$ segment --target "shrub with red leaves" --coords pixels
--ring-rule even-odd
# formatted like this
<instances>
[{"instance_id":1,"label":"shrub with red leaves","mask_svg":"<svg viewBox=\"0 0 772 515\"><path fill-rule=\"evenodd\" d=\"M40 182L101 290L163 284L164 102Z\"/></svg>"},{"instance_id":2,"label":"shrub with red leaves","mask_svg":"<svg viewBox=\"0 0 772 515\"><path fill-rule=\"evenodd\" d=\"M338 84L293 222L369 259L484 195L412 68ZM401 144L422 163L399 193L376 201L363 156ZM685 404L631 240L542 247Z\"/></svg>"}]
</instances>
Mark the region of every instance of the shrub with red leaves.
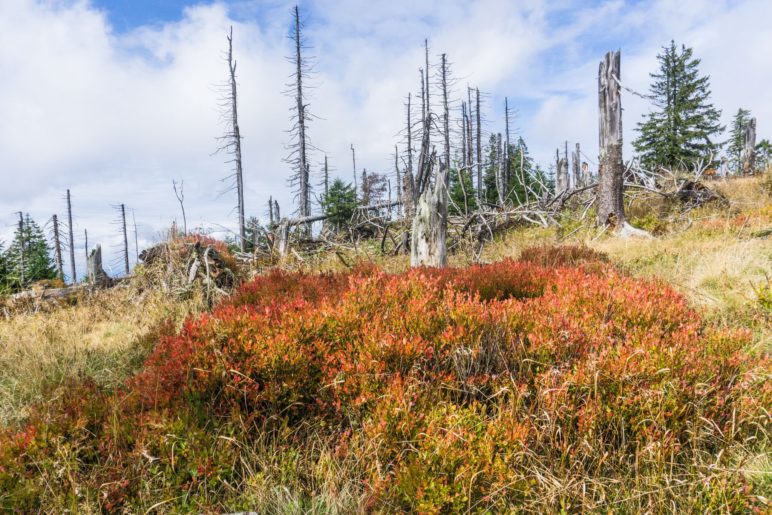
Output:
<instances>
[{"instance_id":1,"label":"shrub with red leaves","mask_svg":"<svg viewBox=\"0 0 772 515\"><path fill-rule=\"evenodd\" d=\"M749 334L707 328L681 295L663 284L621 276L594 254L574 249L550 264L594 263L594 270L542 267L529 262L510 261L458 269L414 269L394 276L372 268L336 275L309 275L275 272L254 280L209 314L187 322L179 334L161 339L145 366L111 402L121 407L125 430L98 448L97 462L110 463L111 488L138 466L140 449L150 449L157 460L156 475L172 487L194 493L214 479L231 484L251 473L234 452L212 455L213 434L238 434L247 442L266 432L305 427L326 432L340 455L357 454L368 464L354 479L365 487L371 509L433 512L508 510L523 504L546 509L612 508L607 499L617 495L628 509L644 507L658 487L699 470L704 463L721 463L727 471L738 442L764 442L769 424L769 360L744 353ZM698 511L753 508L751 487L740 473L723 472L688 485ZM19 437L10 444L18 475L51 446L33 445ZM176 456L167 435L185 432L201 445ZM87 416L94 439L109 434L109 416ZM139 486L133 483L110 496L134 507ZM312 452L299 428L288 443L300 455ZM678 492L665 489L658 493L673 502L684 503ZM526 260L546 261L544 250L528 252ZM35 435L57 425L39 419ZM99 470L89 469L90 484L99 485ZM569 485L555 492L555 483Z\"/></svg>"}]
</instances>

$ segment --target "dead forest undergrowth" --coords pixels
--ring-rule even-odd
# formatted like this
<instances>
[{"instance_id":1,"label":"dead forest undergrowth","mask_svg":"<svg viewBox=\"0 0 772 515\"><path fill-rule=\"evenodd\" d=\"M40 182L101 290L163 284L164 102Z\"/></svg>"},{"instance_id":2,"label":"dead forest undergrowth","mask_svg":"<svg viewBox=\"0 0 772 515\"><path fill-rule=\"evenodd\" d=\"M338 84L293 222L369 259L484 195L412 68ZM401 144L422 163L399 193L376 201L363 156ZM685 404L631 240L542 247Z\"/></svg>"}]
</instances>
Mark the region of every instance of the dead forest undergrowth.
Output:
<instances>
[{"instance_id":1,"label":"dead forest undergrowth","mask_svg":"<svg viewBox=\"0 0 772 515\"><path fill-rule=\"evenodd\" d=\"M177 511L338 512L377 511L464 512L501 511L726 512L769 509L770 468L770 290L772 208L768 176L711 183L729 202L685 211L651 199L629 198L628 219L654 235L652 239L622 239L598 232L582 219L582 209L565 211L556 227L512 226L482 244L460 241L449 253L449 270L409 269L397 236L379 235L351 245L310 248L283 256L280 271L265 271L276 263L264 260L235 294L222 297L220 285L190 275L194 239L167 247L165 257L115 288L50 305L5 307L0 332L0 508L25 511Z\"/></svg>"}]
</instances>

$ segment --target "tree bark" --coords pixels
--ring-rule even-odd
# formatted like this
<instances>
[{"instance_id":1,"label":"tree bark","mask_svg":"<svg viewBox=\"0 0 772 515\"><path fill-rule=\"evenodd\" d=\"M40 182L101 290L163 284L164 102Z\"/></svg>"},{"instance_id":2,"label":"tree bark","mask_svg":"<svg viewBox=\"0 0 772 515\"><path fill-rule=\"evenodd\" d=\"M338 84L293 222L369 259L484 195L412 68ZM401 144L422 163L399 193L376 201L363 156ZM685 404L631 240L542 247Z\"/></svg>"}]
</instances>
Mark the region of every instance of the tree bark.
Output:
<instances>
[{"instance_id":1,"label":"tree bark","mask_svg":"<svg viewBox=\"0 0 772 515\"><path fill-rule=\"evenodd\" d=\"M755 157L756 135L756 118L751 118L748 123L745 130L745 142L744 149L742 153L743 159L742 170L744 175L750 175L755 173Z\"/></svg>"},{"instance_id":2,"label":"tree bark","mask_svg":"<svg viewBox=\"0 0 772 515\"><path fill-rule=\"evenodd\" d=\"M446 237L447 229L447 214L448 200L447 179L448 171L447 164L441 163L440 170L433 188L429 188L420 196L412 224L411 259L411 267L421 266L443 267L447 265Z\"/></svg>"},{"instance_id":3,"label":"tree bark","mask_svg":"<svg viewBox=\"0 0 772 515\"><path fill-rule=\"evenodd\" d=\"M62 250L60 236L58 217L54 213L52 224L53 222L54 241L55 261L57 270L57 274L60 280L64 280L64 276L62 254Z\"/></svg>"},{"instance_id":4,"label":"tree bark","mask_svg":"<svg viewBox=\"0 0 772 515\"><path fill-rule=\"evenodd\" d=\"M88 281L92 284L100 286L109 285L113 280L104 272L102 265L102 256L101 245L96 245L94 249L92 249L88 257L87 265Z\"/></svg>"},{"instance_id":5,"label":"tree bark","mask_svg":"<svg viewBox=\"0 0 772 515\"><path fill-rule=\"evenodd\" d=\"M579 188L584 186L583 179L581 175L580 154L580 144L576 143L575 151L572 154L572 166L574 186L575 188Z\"/></svg>"},{"instance_id":6,"label":"tree bark","mask_svg":"<svg viewBox=\"0 0 772 515\"><path fill-rule=\"evenodd\" d=\"M238 121L237 106L236 63L233 59L232 46L232 26L228 38L228 58L229 72L231 113L231 133L236 171L237 206L239 221L239 242L240 250L244 253L246 246L246 236L243 183L241 142L240 129ZM186 219L184 223L186 226Z\"/></svg>"},{"instance_id":7,"label":"tree bark","mask_svg":"<svg viewBox=\"0 0 772 515\"><path fill-rule=\"evenodd\" d=\"M70 190L67 188L67 203L68 217L69 239L70 262L71 268L71 281L73 285L77 282L76 271L75 258L74 235L74 231L72 219L72 210Z\"/></svg>"},{"instance_id":8,"label":"tree bark","mask_svg":"<svg viewBox=\"0 0 772 515\"><path fill-rule=\"evenodd\" d=\"M622 150L622 119L620 73L621 63L620 52L607 52L599 67L598 85L599 103L599 161L597 207L597 225L611 225L622 227L625 221L623 202L623 178L624 168Z\"/></svg>"}]
</instances>

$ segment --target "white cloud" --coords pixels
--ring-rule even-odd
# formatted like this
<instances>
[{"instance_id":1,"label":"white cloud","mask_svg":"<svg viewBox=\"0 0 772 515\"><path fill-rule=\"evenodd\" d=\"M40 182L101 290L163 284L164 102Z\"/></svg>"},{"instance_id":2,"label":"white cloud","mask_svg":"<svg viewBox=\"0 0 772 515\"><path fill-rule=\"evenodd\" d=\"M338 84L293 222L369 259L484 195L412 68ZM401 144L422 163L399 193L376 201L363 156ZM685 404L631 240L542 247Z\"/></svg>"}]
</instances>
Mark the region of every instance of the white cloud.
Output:
<instances>
[{"instance_id":1,"label":"white cloud","mask_svg":"<svg viewBox=\"0 0 772 515\"><path fill-rule=\"evenodd\" d=\"M109 247L118 240L110 205L122 202L135 209L144 243L179 215L170 180L184 178L190 225L234 227L233 194L217 195L228 172L227 156L213 155L220 132L217 85L226 77L222 58L228 26L233 25L238 68L247 211L261 216L269 194L279 198L284 213L290 212L287 153L290 99L282 94L292 67L284 58L291 50L287 36L290 2L246 2L190 6L179 21L115 33L104 14L83 1L47 0L4 0L0 5L0 230L0 240L9 238L16 210L28 211L41 222L63 209L62 192L72 189L79 243L83 227ZM646 92L658 49L672 38L691 46L703 61L702 71L711 75L715 103L724 110L725 121L740 106L750 108L758 118L762 136L772 115L769 89L772 5L762 0L740 2L699 0L628 3L618 0L597 3L490 0L468 1L374 2L315 0L305 7L306 35L317 59L316 88L310 92L311 111L318 116L309 129L315 145L327 152L339 175L350 178L350 143L356 145L358 168L391 170L393 147L404 124L404 98L418 89L418 67L423 65L423 37L429 37L433 63L446 51L458 81L453 91L460 96L468 83L492 94L486 107L489 131L500 130L504 95L521 114L516 123L538 161L546 166L562 140L580 141L588 156L597 155L596 68L604 50L622 48L622 81L635 90ZM629 146L636 123L648 108L644 100L625 94L625 137ZM323 156L316 152L311 163L319 163Z\"/></svg>"}]
</instances>

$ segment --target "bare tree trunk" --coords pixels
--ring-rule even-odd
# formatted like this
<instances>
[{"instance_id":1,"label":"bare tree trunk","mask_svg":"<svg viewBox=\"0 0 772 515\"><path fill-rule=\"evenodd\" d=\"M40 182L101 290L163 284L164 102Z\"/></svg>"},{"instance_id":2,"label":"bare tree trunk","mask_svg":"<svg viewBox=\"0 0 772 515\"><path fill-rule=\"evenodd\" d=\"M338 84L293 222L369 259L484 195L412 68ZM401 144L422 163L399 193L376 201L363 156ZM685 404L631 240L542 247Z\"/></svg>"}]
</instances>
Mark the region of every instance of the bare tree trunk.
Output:
<instances>
[{"instance_id":1,"label":"bare tree trunk","mask_svg":"<svg viewBox=\"0 0 772 515\"><path fill-rule=\"evenodd\" d=\"M128 245L127 228L125 210L125 205L121 203L120 207L121 211L121 219L123 236L124 250L124 254L125 274L128 275L130 270L129 262Z\"/></svg>"},{"instance_id":2,"label":"bare tree trunk","mask_svg":"<svg viewBox=\"0 0 772 515\"><path fill-rule=\"evenodd\" d=\"M228 59L230 83L230 94L232 134L231 133L234 156L237 194L237 206L239 221L239 243L240 249L243 253L246 248L246 241L245 218L242 164L241 140L237 109L236 63L233 59L232 43L233 39L233 32L231 27L228 37Z\"/></svg>"},{"instance_id":3,"label":"bare tree trunk","mask_svg":"<svg viewBox=\"0 0 772 515\"><path fill-rule=\"evenodd\" d=\"M277 223L279 222L281 218L280 213L280 207L278 201L279 200L274 199L274 206L275 210L274 219Z\"/></svg>"},{"instance_id":4,"label":"bare tree trunk","mask_svg":"<svg viewBox=\"0 0 772 515\"><path fill-rule=\"evenodd\" d=\"M623 226L625 219L623 203L623 175L624 169L622 151L622 119L620 73L621 63L620 52L607 52L599 67L598 87L599 93L599 142L600 154L599 159L597 207L597 224Z\"/></svg>"},{"instance_id":5,"label":"bare tree trunk","mask_svg":"<svg viewBox=\"0 0 772 515\"><path fill-rule=\"evenodd\" d=\"M175 179L173 182L173 189L176 197L180 205L183 218L183 234L187 235L187 230L186 215L184 205L184 181L181 181L179 191L177 188Z\"/></svg>"},{"instance_id":6,"label":"bare tree trunk","mask_svg":"<svg viewBox=\"0 0 772 515\"><path fill-rule=\"evenodd\" d=\"M52 218L53 229L54 237L54 241L55 261L57 272L59 279L64 280L63 264L62 255L62 250L60 238L59 223L58 218L55 213Z\"/></svg>"},{"instance_id":7,"label":"bare tree trunk","mask_svg":"<svg viewBox=\"0 0 772 515\"><path fill-rule=\"evenodd\" d=\"M448 196L447 183L448 169L446 164L441 163L439 173L433 188L428 189L420 196L412 226L411 259L411 266L415 267L422 266L443 267L447 265L446 239L447 227L447 216Z\"/></svg>"},{"instance_id":8,"label":"bare tree trunk","mask_svg":"<svg viewBox=\"0 0 772 515\"><path fill-rule=\"evenodd\" d=\"M402 195L402 179L400 171L398 162L399 158L398 146L395 144L395 166L396 182L397 192L396 190L398 204L397 209L397 213L399 217L401 214L402 204L403 200ZM389 198L389 202L391 202L391 198Z\"/></svg>"},{"instance_id":9,"label":"bare tree trunk","mask_svg":"<svg viewBox=\"0 0 772 515\"><path fill-rule=\"evenodd\" d=\"M274 222L275 222L274 216L273 201L272 196L269 196L268 204L269 212L269 224L271 228L274 226Z\"/></svg>"},{"instance_id":10,"label":"bare tree trunk","mask_svg":"<svg viewBox=\"0 0 772 515\"><path fill-rule=\"evenodd\" d=\"M286 256L289 251L289 229L290 227L288 219L282 219L279 223L277 231L277 243L276 247L279 255L282 256Z\"/></svg>"},{"instance_id":11,"label":"bare tree trunk","mask_svg":"<svg viewBox=\"0 0 772 515\"><path fill-rule=\"evenodd\" d=\"M71 279L73 285L77 282L76 271L75 259L74 238L74 231L72 219L72 210L70 190L67 188L67 204L68 218L69 240L70 259L71 273Z\"/></svg>"},{"instance_id":12,"label":"bare tree trunk","mask_svg":"<svg viewBox=\"0 0 772 515\"><path fill-rule=\"evenodd\" d=\"M482 208L483 190L482 157L481 132L480 96L479 88L476 88L476 107L475 111L476 117L476 130L477 176L478 205Z\"/></svg>"},{"instance_id":13,"label":"bare tree trunk","mask_svg":"<svg viewBox=\"0 0 772 515\"><path fill-rule=\"evenodd\" d=\"M506 187L504 183L503 157L502 140L502 135L498 132L497 139L497 145L496 154L497 162L495 170L496 176L496 183L498 196L499 206L502 207L505 205L506 197Z\"/></svg>"},{"instance_id":14,"label":"bare tree trunk","mask_svg":"<svg viewBox=\"0 0 772 515\"><path fill-rule=\"evenodd\" d=\"M136 225L135 212L133 208L132 210L132 218L134 230L135 248L136 259L135 264L139 262L138 236L137 223Z\"/></svg>"},{"instance_id":15,"label":"bare tree trunk","mask_svg":"<svg viewBox=\"0 0 772 515\"><path fill-rule=\"evenodd\" d=\"M309 172L310 168L307 161L306 111L306 107L304 103L303 84L303 78L304 70L301 52L301 27L299 17L299 12L297 4L294 9L295 20L295 51L296 79L296 107L298 138L298 181L300 190L298 196L300 204L298 211L301 217L310 216L310 189ZM310 226L305 226L304 232L310 233Z\"/></svg>"},{"instance_id":16,"label":"bare tree trunk","mask_svg":"<svg viewBox=\"0 0 772 515\"><path fill-rule=\"evenodd\" d=\"M505 132L504 155L504 168L503 181L505 190L508 190L510 186L510 156L509 152L510 148L510 128L509 115L508 98L505 96Z\"/></svg>"},{"instance_id":17,"label":"bare tree trunk","mask_svg":"<svg viewBox=\"0 0 772 515\"><path fill-rule=\"evenodd\" d=\"M450 166L450 139L449 116L449 109L447 83L447 60L446 55L444 52L441 56L441 73L443 102L443 119L444 141L444 156L445 166L449 168Z\"/></svg>"},{"instance_id":18,"label":"bare tree trunk","mask_svg":"<svg viewBox=\"0 0 772 515\"><path fill-rule=\"evenodd\" d=\"M329 177L328 158L326 154L324 157L324 171L323 169L324 177L324 183L323 183L325 198L329 193Z\"/></svg>"},{"instance_id":19,"label":"bare tree trunk","mask_svg":"<svg viewBox=\"0 0 772 515\"><path fill-rule=\"evenodd\" d=\"M572 167L574 187L578 189L579 188L584 186L583 179L581 175L580 154L580 144L576 143L575 151L572 154Z\"/></svg>"},{"instance_id":20,"label":"bare tree trunk","mask_svg":"<svg viewBox=\"0 0 772 515\"><path fill-rule=\"evenodd\" d=\"M744 175L750 175L755 173L756 169L755 163L756 159L755 151L756 143L756 117L750 119L745 129L744 142L744 148L742 152L742 170Z\"/></svg>"},{"instance_id":21,"label":"bare tree trunk","mask_svg":"<svg viewBox=\"0 0 772 515\"><path fill-rule=\"evenodd\" d=\"M88 240L88 236L87 229L84 229L84 237L85 239L84 244L84 248L85 254L84 256L87 263L88 261L89 251Z\"/></svg>"},{"instance_id":22,"label":"bare tree trunk","mask_svg":"<svg viewBox=\"0 0 772 515\"><path fill-rule=\"evenodd\" d=\"M428 39L425 39L425 94L426 116L425 121L430 120L424 124L424 131L426 131L430 147L431 145L431 138L430 134L431 130L431 119L430 121L431 114L430 91L429 70L430 72L428 44Z\"/></svg>"},{"instance_id":23,"label":"bare tree trunk","mask_svg":"<svg viewBox=\"0 0 772 515\"><path fill-rule=\"evenodd\" d=\"M357 182L357 174L356 167L355 150L353 144L351 144L350 149L351 147L352 157L353 170L354 184L354 189L355 193L356 193L358 189Z\"/></svg>"},{"instance_id":24,"label":"bare tree trunk","mask_svg":"<svg viewBox=\"0 0 772 515\"><path fill-rule=\"evenodd\" d=\"M102 286L112 282L108 275L105 272L102 266L102 256L101 245L97 245L88 256L87 261L87 269L88 281L95 285Z\"/></svg>"}]
</instances>

